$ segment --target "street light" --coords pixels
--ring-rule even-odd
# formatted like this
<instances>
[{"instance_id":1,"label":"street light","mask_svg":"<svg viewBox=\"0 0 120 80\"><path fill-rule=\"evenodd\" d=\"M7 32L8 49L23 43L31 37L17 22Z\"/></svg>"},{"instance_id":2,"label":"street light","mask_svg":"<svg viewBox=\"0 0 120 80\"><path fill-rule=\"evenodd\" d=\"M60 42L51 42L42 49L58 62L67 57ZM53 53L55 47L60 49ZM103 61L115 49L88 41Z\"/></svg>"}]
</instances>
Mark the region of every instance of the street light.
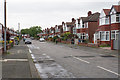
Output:
<instances>
[{"instance_id":1,"label":"street light","mask_svg":"<svg viewBox=\"0 0 120 80\"><path fill-rule=\"evenodd\" d=\"M6 46L6 0L4 0L4 53L8 52L7 51Z\"/></svg>"}]
</instances>

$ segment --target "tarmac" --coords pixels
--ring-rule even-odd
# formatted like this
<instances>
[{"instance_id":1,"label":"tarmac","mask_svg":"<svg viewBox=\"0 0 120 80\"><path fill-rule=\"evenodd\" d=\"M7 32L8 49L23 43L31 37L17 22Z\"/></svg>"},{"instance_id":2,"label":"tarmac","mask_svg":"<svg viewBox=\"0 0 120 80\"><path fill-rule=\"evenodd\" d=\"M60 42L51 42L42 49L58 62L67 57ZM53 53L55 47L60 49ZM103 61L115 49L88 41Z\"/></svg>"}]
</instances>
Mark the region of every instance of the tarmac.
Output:
<instances>
[{"instance_id":1,"label":"tarmac","mask_svg":"<svg viewBox=\"0 0 120 80\"><path fill-rule=\"evenodd\" d=\"M21 80L21 79L25 80L30 79L30 80L36 78L40 80L40 78L38 74L37 70L34 64L31 56L29 52L29 50L27 46L28 45L25 45L23 41L22 42L21 40L19 45L14 45L14 47L7 51L7 54L3 54L2 57L2 80L9 80L7 79L11 80L16 79L14 80L18 79Z\"/></svg>"}]
</instances>

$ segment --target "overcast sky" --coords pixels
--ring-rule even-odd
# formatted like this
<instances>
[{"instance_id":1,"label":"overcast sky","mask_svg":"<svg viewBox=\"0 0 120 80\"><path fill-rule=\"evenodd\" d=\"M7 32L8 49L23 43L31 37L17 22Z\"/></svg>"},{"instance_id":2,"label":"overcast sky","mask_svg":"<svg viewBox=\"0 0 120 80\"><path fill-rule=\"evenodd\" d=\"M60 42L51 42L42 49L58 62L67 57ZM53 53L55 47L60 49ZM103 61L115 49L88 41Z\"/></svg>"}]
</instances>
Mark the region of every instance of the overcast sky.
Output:
<instances>
[{"instance_id":1,"label":"overcast sky","mask_svg":"<svg viewBox=\"0 0 120 80\"><path fill-rule=\"evenodd\" d=\"M12 28L14 28L16 31L18 28L18 23L20 23L21 27L21 29L26 28L28 28L32 26L41 26L42 28L43 29L53 27L56 25L61 25L62 23L62 21L67 22L71 21L71 18L76 18L74 19L81 17L87 16L87 12L90 11L92 11L92 13L97 12L101 12L102 9L109 8L114 4L118 4L118 1L120 1L120 0L11 0L7 0L7 27ZM3 6L4 0L0 0L0 23L4 24L4 18L3 10L4 4Z\"/></svg>"}]
</instances>

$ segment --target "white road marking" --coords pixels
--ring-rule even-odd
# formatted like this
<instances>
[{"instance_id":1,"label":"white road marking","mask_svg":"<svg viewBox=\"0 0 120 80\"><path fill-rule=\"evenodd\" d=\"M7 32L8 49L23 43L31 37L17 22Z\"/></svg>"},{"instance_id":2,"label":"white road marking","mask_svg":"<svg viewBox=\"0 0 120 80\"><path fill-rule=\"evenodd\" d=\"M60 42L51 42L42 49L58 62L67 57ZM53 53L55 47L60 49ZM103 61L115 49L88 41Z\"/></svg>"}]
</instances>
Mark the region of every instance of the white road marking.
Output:
<instances>
[{"instance_id":1,"label":"white road marking","mask_svg":"<svg viewBox=\"0 0 120 80\"><path fill-rule=\"evenodd\" d=\"M81 61L89 64L90 62L84 60L76 57L72 57L74 58Z\"/></svg>"},{"instance_id":2,"label":"white road marking","mask_svg":"<svg viewBox=\"0 0 120 80\"><path fill-rule=\"evenodd\" d=\"M32 53L32 52L29 48L29 52Z\"/></svg>"},{"instance_id":3,"label":"white road marking","mask_svg":"<svg viewBox=\"0 0 120 80\"><path fill-rule=\"evenodd\" d=\"M4 59L4 61L28 61L28 59Z\"/></svg>"},{"instance_id":4,"label":"white road marking","mask_svg":"<svg viewBox=\"0 0 120 80\"><path fill-rule=\"evenodd\" d=\"M109 72L114 74L118 76L120 76L120 74L117 73L112 71L100 66L96 66L99 68Z\"/></svg>"},{"instance_id":5,"label":"white road marking","mask_svg":"<svg viewBox=\"0 0 120 80\"><path fill-rule=\"evenodd\" d=\"M0 60L0 62L7 62L7 60Z\"/></svg>"},{"instance_id":6,"label":"white road marking","mask_svg":"<svg viewBox=\"0 0 120 80\"><path fill-rule=\"evenodd\" d=\"M32 59L36 59L35 58L34 54L31 54Z\"/></svg>"},{"instance_id":7,"label":"white road marking","mask_svg":"<svg viewBox=\"0 0 120 80\"><path fill-rule=\"evenodd\" d=\"M41 55L45 55L47 54L43 54Z\"/></svg>"}]
</instances>

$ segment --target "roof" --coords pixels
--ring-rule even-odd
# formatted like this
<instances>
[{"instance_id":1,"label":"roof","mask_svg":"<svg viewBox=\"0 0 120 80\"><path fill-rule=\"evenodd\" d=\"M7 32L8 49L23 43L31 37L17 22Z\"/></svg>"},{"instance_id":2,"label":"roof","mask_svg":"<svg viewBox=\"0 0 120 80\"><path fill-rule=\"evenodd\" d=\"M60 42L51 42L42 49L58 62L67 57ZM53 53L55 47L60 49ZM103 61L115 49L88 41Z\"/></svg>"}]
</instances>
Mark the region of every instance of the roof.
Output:
<instances>
[{"instance_id":1,"label":"roof","mask_svg":"<svg viewBox=\"0 0 120 80\"><path fill-rule=\"evenodd\" d=\"M110 9L103 9L103 10L107 16L108 14L109 16Z\"/></svg>"},{"instance_id":2,"label":"roof","mask_svg":"<svg viewBox=\"0 0 120 80\"><path fill-rule=\"evenodd\" d=\"M58 29L62 28L62 25L58 25Z\"/></svg>"},{"instance_id":3,"label":"roof","mask_svg":"<svg viewBox=\"0 0 120 80\"><path fill-rule=\"evenodd\" d=\"M83 22L94 22L98 21L100 14L101 13L96 12L98 13L91 14L90 16L86 17L81 17L81 18Z\"/></svg>"},{"instance_id":4,"label":"roof","mask_svg":"<svg viewBox=\"0 0 120 80\"><path fill-rule=\"evenodd\" d=\"M74 25L75 24L75 20L74 22L66 22L66 25Z\"/></svg>"},{"instance_id":5,"label":"roof","mask_svg":"<svg viewBox=\"0 0 120 80\"><path fill-rule=\"evenodd\" d=\"M116 11L116 12L120 12L120 5L115 5L111 6L114 7Z\"/></svg>"}]
</instances>

